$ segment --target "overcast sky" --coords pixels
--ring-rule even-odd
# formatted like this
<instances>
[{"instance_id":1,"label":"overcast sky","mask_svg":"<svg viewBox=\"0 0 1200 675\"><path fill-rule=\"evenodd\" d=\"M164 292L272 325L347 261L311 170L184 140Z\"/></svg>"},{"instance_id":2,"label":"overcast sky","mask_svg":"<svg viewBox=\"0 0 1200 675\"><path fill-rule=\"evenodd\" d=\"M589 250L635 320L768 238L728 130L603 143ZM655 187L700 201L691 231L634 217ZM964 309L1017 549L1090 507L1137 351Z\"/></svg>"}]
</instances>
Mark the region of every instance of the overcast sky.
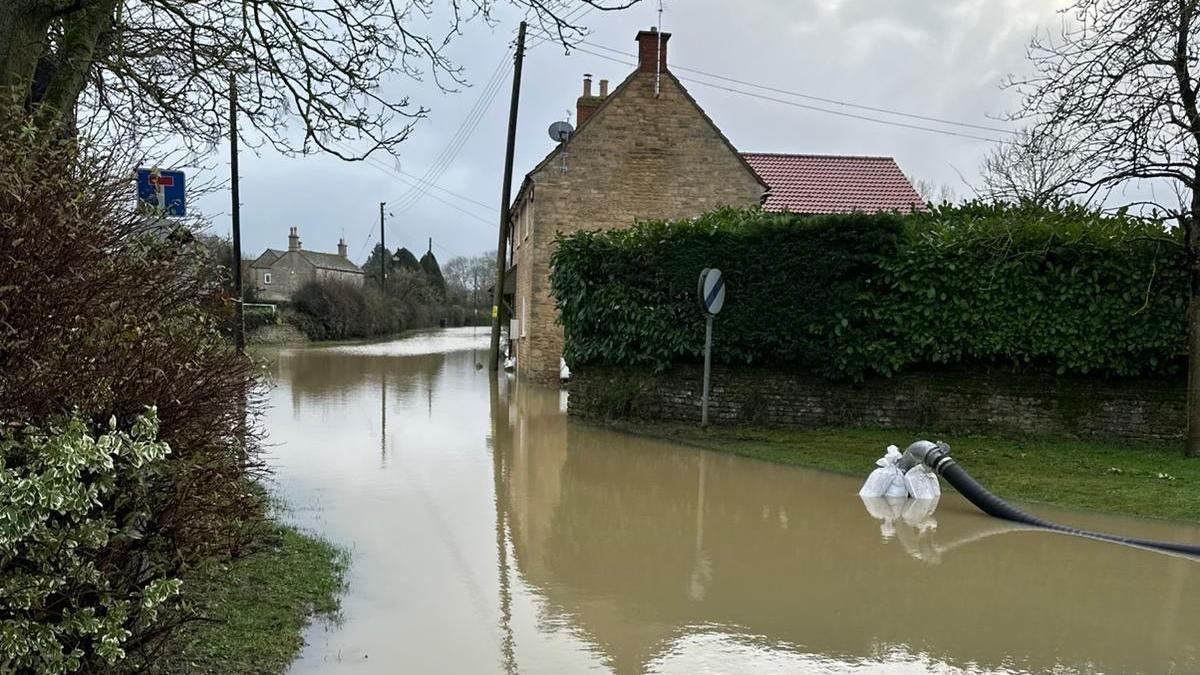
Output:
<instances>
[{"instance_id":1,"label":"overcast sky","mask_svg":"<svg viewBox=\"0 0 1200 675\"><path fill-rule=\"evenodd\" d=\"M910 178L952 187L960 197L970 193L958 173L973 181L987 141L880 124L735 93L691 81L700 79L764 96L863 116L1000 139L1002 132L950 126L843 107L701 76L681 69L687 67L757 85L914 114L998 128L1012 128L995 118L1016 106L1015 94L998 87L1005 74L1028 72L1024 49L1035 30L1059 26L1056 0L664 0L663 30L672 34L667 59L703 108L740 151L890 155ZM244 255L254 257L266 247L285 248L288 227L298 226L305 248L334 252L339 235L347 238L351 258L361 263L378 238L378 201L390 202L386 243L424 253L430 236L439 260L495 249L510 76L505 77L482 118L435 184L450 192L433 189L415 200L411 187L389 170L394 166L411 175L423 176L447 147L505 55L520 15L498 12L499 25L470 24L448 53L463 67L471 87L445 94L428 82L396 81L387 91L432 109L401 148L399 160L382 154L376 164L348 163L325 157L288 158L266 151L240 153ZM543 42L530 49L525 64L517 141L515 183L552 148L545 129L574 109L584 72L619 83L633 68L578 50L567 56L561 46ZM635 32L656 24L657 1L647 0L623 12L589 11L582 19L591 32L586 42L633 54ZM229 233L228 195L218 192L193 205L210 217L216 234ZM213 158L214 178L225 178L228 156ZM634 59L583 44L581 48L629 62Z\"/></svg>"}]
</instances>

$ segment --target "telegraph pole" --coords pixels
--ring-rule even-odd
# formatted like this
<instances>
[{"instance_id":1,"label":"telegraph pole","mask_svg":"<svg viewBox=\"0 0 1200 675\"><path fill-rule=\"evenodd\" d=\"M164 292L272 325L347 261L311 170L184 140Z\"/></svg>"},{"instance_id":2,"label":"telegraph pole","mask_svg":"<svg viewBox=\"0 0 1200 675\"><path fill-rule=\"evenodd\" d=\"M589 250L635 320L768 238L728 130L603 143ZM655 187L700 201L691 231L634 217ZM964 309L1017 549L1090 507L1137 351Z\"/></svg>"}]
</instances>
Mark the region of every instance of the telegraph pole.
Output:
<instances>
[{"instance_id":1,"label":"telegraph pole","mask_svg":"<svg viewBox=\"0 0 1200 675\"><path fill-rule=\"evenodd\" d=\"M498 371L501 327L504 318L503 303L503 291L505 283L508 233L510 214L510 206L518 108L522 69L525 47L526 22L520 22L516 49L509 118L502 192L502 200L497 252L497 271L493 297L494 315L492 321L492 332L489 359L489 370Z\"/></svg>"},{"instance_id":2,"label":"telegraph pole","mask_svg":"<svg viewBox=\"0 0 1200 675\"><path fill-rule=\"evenodd\" d=\"M245 346L243 302L242 258L240 224L237 107L237 92L235 75L229 74L229 102L231 170L231 206L234 290L234 300L235 322L234 331L236 348L239 354L244 354Z\"/></svg>"},{"instance_id":3,"label":"telegraph pole","mask_svg":"<svg viewBox=\"0 0 1200 675\"><path fill-rule=\"evenodd\" d=\"M381 253L380 260L380 282L381 290L386 291L386 268L390 258L387 247L386 248L384 223L385 217L384 212L385 206L385 202L379 202L380 209L379 214L380 238Z\"/></svg>"}]
</instances>

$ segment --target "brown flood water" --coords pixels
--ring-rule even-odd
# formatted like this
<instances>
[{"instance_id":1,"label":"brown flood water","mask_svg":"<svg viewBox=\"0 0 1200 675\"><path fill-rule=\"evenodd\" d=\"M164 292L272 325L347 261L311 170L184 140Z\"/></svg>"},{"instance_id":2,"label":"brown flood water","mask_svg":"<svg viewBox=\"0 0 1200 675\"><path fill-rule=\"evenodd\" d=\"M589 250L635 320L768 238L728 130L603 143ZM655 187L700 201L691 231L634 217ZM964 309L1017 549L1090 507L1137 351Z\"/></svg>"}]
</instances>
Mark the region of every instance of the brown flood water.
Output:
<instances>
[{"instance_id":1,"label":"brown flood water","mask_svg":"<svg viewBox=\"0 0 1200 675\"><path fill-rule=\"evenodd\" d=\"M1200 673L1200 562L1045 532L1023 531L983 515L951 493L931 518L903 505L865 504L855 496L860 480L691 449L567 422L563 393L498 379L474 366L484 358L485 332L457 329L376 345L289 349L278 353L272 408L266 418L278 484L295 521L350 549L353 559L340 625L314 625L292 673L1057 673ZM1200 528L1034 507L1039 515L1081 526L1153 538L1200 542Z\"/></svg>"}]
</instances>

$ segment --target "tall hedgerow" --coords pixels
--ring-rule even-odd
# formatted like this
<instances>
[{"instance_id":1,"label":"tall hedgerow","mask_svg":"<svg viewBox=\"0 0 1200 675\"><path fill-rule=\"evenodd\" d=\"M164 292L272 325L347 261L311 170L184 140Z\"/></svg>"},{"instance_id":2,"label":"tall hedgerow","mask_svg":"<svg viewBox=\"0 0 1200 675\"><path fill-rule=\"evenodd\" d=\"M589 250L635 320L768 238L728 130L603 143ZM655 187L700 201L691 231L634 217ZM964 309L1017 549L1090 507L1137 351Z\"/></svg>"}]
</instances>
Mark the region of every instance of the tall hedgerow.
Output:
<instances>
[{"instance_id":1,"label":"tall hedgerow","mask_svg":"<svg viewBox=\"0 0 1200 675\"><path fill-rule=\"evenodd\" d=\"M887 328L889 360L874 369L885 372L922 365L991 364L1011 368L1036 368L1060 374L1167 375L1182 373L1185 357L1187 278L1180 233L1156 223L1120 215L1106 215L1069 202L1058 207L975 202L909 216L896 254L880 257L880 275L866 319Z\"/></svg>"},{"instance_id":2,"label":"tall hedgerow","mask_svg":"<svg viewBox=\"0 0 1200 675\"><path fill-rule=\"evenodd\" d=\"M580 233L560 238L553 258L552 287L564 329L568 363L636 366L661 370L675 363L700 360L705 323L696 296L697 276L704 267L720 267L728 283L726 304L717 321L714 357L718 362L799 368L834 378L856 379L914 368L980 366L1122 376L1177 374L1185 348L1186 277L1178 233L1157 224L1123 216L1106 216L1075 205L1050 210L1039 206L974 203L907 215L802 216L747 210L720 210L689 221L639 223L630 229Z\"/></svg>"}]
</instances>

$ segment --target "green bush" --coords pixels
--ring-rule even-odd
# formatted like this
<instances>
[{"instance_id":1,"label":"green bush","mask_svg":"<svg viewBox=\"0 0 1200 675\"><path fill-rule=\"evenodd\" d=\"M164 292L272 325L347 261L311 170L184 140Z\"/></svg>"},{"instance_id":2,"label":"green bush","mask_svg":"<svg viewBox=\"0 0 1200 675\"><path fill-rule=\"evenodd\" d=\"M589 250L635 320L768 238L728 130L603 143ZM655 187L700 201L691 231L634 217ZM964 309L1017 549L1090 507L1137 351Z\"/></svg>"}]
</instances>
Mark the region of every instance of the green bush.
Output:
<instances>
[{"instance_id":1,"label":"green bush","mask_svg":"<svg viewBox=\"0 0 1200 675\"><path fill-rule=\"evenodd\" d=\"M269 326L273 326L278 324L278 315L269 308L255 307L244 309L243 320L244 329L248 331Z\"/></svg>"},{"instance_id":2,"label":"green bush","mask_svg":"<svg viewBox=\"0 0 1200 675\"><path fill-rule=\"evenodd\" d=\"M103 434L94 437L85 421L76 416L43 430L32 427L6 431L0 441L0 569L6 570L0 588L0 672L66 673L84 668L87 659L110 666L125 658L124 644L133 634L129 628L153 625L160 605L179 591L180 582L153 568L143 570L135 587L114 584L122 575L120 569L134 562L121 556L128 541L138 539L152 515L145 510L146 497L171 448L156 439L159 423L154 409L135 419L129 432L119 430L114 416Z\"/></svg>"},{"instance_id":3,"label":"green bush","mask_svg":"<svg viewBox=\"0 0 1200 675\"><path fill-rule=\"evenodd\" d=\"M113 516L124 534L110 538L103 549L80 547L73 552L113 599L136 597L151 579L178 577L181 571L239 555L255 542L264 521L264 499L248 485L262 470L254 422L260 411L263 391L255 381L256 366L237 352L220 330L231 307L209 255L193 241L193 223L167 229L131 209L134 158L99 149L84 139L39 133L23 122L24 111L0 107L0 276L0 428L45 428L76 410L92 429L103 429L114 416L125 430L151 405L156 406L159 439L171 446L170 455L143 468L150 490L120 488L112 493ZM78 641L83 672L136 669L152 658L172 628L192 618L191 611L178 597L164 604L152 626L141 620L145 615L132 611L122 627L131 634L121 645L129 656L118 668L107 668L102 643ZM12 576L31 569L0 563L0 592L10 593L22 586L10 583ZM28 459L13 459L22 447L9 443L0 453L4 469L21 468ZM44 613L19 609L0 615L0 620L42 622ZM71 621L92 621L80 613ZM0 662L10 653L0 648Z\"/></svg>"},{"instance_id":4,"label":"green bush","mask_svg":"<svg viewBox=\"0 0 1200 675\"><path fill-rule=\"evenodd\" d=\"M372 286L361 286L338 281L312 281L304 285L293 294L292 303L293 313L289 319L311 340L334 340L371 337L397 332L404 328L403 318L394 303Z\"/></svg>"},{"instance_id":5,"label":"green bush","mask_svg":"<svg viewBox=\"0 0 1200 675\"><path fill-rule=\"evenodd\" d=\"M705 321L695 293L700 269L720 267L727 281L727 301L717 321L714 355L716 362L796 367L834 378L860 379L869 373L889 374L916 367L986 365L1119 375L1177 373L1184 350L1186 279L1177 233L1125 216L1106 217L1074 205L1054 211L1035 206L975 203L904 216L895 214L819 216L765 213L759 210L720 210L692 220L642 222L629 229L579 233L560 238L552 260L552 288L566 337L565 355L570 364L626 365L662 370L675 362L701 360Z\"/></svg>"}]
</instances>

